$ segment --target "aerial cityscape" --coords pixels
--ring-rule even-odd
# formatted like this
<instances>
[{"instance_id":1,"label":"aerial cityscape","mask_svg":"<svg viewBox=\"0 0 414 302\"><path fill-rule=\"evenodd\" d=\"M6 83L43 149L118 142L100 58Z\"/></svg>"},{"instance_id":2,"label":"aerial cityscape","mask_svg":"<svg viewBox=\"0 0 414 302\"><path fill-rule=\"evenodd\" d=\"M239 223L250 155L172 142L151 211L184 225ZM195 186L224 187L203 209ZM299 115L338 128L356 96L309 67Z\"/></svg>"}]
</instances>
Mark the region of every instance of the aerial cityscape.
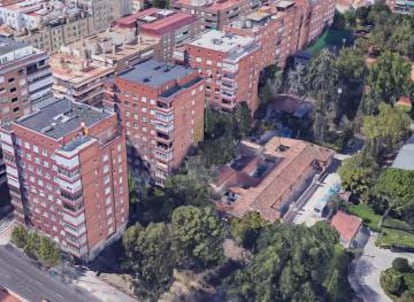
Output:
<instances>
[{"instance_id":1,"label":"aerial cityscape","mask_svg":"<svg viewBox=\"0 0 414 302\"><path fill-rule=\"evenodd\" d=\"M179 302L414 302L414 0L13 0L0 0L0 302Z\"/></svg>"}]
</instances>

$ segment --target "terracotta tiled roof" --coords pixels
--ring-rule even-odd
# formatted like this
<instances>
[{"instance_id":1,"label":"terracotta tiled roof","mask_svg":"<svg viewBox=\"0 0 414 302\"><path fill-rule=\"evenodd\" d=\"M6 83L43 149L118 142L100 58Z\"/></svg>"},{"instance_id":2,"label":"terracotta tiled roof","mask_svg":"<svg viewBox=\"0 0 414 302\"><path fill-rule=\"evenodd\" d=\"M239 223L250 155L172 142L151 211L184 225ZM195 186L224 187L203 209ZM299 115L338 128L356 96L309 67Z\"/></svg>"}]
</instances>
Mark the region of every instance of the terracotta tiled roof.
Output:
<instances>
[{"instance_id":1,"label":"terracotta tiled roof","mask_svg":"<svg viewBox=\"0 0 414 302\"><path fill-rule=\"evenodd\" d=\"M331 221L331 225L337 230L340 235L341 239L346 243L349 243L354 237L357 233L362 224L362 219L358 217L351 215L345 213L341 211L338 211Z\"/></svg>"},{"instance_id":2,"label":"terracotta tiled roof","mask_svg":"<svg viewBox=\"0 0 414 302\"><path fill-rule=\"evenodd\" d=\"M231 191L238 195L230 212L234 216L242 217L250 211L256 211L260 213L264 219L273 222L281 216L281 208L309 178L313 176L316 172L315 162L327 163L333 157L334 151L302 141L292 139L277 137L273 137L264 147L263 155L273 157L276 162L269 172L260 180L254 179L249 175L240 175L236 184L226 183ZM280 151L279 146L283 146L286 150ZM242 188L247 182L249 186L246 188Z\"/></svg>"},{"instance_id":3,"label":"terracotta tiled roof","mask_svg":"<svg viewBox=\"0 0 414 302\"><path fill-rule=\"evenodd\" d=\"M4 289L0 287L0 301L3 302L22 302L21 300L15 297L10 294Z\"/></svg>"}]
</instances>

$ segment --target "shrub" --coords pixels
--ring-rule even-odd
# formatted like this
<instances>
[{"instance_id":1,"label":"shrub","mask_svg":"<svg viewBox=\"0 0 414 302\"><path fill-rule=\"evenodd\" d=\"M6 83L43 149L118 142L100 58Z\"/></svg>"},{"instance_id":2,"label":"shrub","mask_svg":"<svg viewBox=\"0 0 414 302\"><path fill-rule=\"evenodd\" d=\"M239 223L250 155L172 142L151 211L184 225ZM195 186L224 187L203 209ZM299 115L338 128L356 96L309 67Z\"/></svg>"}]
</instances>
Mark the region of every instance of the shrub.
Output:
<instances>
[{"instance_id":1,"label":"shrub","mask_svg":"<svg viewBox=\"0 0 414 302\"><path fill-rule=\"evenodd\" d=\"M394 295L399 296L403 293L405 289L403 281L399 272L393 269L387 269L386 271L382 272L381 277L381 284L384 290L388 293Z\"/></svg>"},{"instance_id":2,"label":"shrub","mask_svg":"<svg viewBox=\"0 0 414 302\"><path fill-rule=\"evenodd\" d=\"M11 237L11 241L19 248L23 248L26 244L27 238L28 240L28 235L27 231L23 226L19 225L13 229L13 231Z\"/></svg>"},{"instance_id":3,"label":"shrub","mask_svg":"<svg viewBox=\"0 0 414 302\"><path fill-rule=\"evenodd\" d=\"M406 273L411 271L412 269L408 262L409 261L405 258L397 257L399 258L395 258L392 263L392 268L397 271L402 273Z\"/></svg>"}]
</instances>

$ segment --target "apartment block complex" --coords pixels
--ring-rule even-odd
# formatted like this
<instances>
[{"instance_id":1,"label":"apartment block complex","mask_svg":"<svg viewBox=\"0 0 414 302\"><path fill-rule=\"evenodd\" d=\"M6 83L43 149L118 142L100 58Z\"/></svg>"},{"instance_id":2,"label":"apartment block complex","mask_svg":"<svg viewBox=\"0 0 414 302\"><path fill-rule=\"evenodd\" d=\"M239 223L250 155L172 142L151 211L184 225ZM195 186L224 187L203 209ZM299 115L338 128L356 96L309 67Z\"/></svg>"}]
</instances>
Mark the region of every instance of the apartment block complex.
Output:
<instances>
[{"instance_id":1,"label":"apartment block complex","mask_svg":"<svg viewBox=\"0 0 414 302\"><path fill-rule=\"evenodd\" d=\"M116 115L93 107L63 99L58 100L13 122L3 125L0 129L1 142L7 170L7 177L15 213L15 219L22 224L46 234L59 244L61 248L84 260L89 261L107 244L120 236L126 225L128 216L128 194L125 137L119 129Z\"/></svg>"},{"instance_id":2,"label":"apartment block complex","mask_svg":"<svg viewBox=\"0 0 414 302\"><path fill-rule=\"evenodd\" d=\"M0 116L0 123L12 121L26 114L30 113L32 106L43 101L51 96L52 77L48 62L48 57L46 53L27 44L15 41L5 38L0 38L0 99L1 103Z\"/></svg>"},{"instance_id":3,"label":"apartment block complex","mask_svg":"<svg viewBox=\"0 0 414 302\"><path fill-rule=\"evenodd\" d=\"M202 30L200 20L196 17L189 14L154 8L151 8L114 21L115 26L123 28L134 28L136 27L140 34L153 38L159 41L159 43L155 49L154 58L164 61L171 61L172 59L174 48L182 45L192 39Z\"/></svg>"},{"instance_id":4,"label":"apartment block complex","mask_svg":"<svg viewBox=\"0 0 414 302\"><path fill-rule=\"evenodd\" d=\"M53 75L53 84L52 89L55 96L59 98L65 97L69 100L85 103L90 105L99 106L102 101L104 92L103 81L104 79L114 73L114 68L90 59L86 50L80 50L72 49L67 47L63 47L60 52L53 54L50 59L50 64Z\"/></svg>"},{"instance_id":5,"label":"apartment block complex","mask_svg":"<svg viewBox=\"0 0 414 302\"><path fill-rule=\"evenodd\" d=\"M148 170L157 185L162 185L167 177L179 166L192 146L203 140L204 106L205 102L204 81L195 70L182 66L169 64L153 60L148 60L119 75L107 84L107 93L105 101L106 106L117 112L121 123L126 132L127 142L130 147L130 155L138 154L144 165ZM139 163L133 155L128 158L131 167L136 167Z\"/></svg>"},{"instance_id":6,"label":"apartment block complex","mask_svg":"<svg viewBox=\"0 0 414 302\"><path fill-rule=\"evenodd\" d=\"M253 114L258 107L258 82L261 62L260 53L260 47L253 38L227 33L220 31L208 31L195 40L187 44L184 49L175 51L174 58L198 70L201 76L206 78L206 101L214 107L224 111L231 112L236 109L238 104L245 101Z\"/></svg>"},{"instance_id":7,"label":"apartment block complex","mask_svg":"<svg viewBox=\"0 0 414 302\"><path fill-rule=\"evenodd\" d=\"M393 13L397 13L410 15L414 15L414 1L412 0L387 0L386 2L388 6L389 6Z\"/></svg>"},{"instance_id":8,"label":"apartment block complex","mask_svg":"<svg viewBox=\"0 0 414 302\"><path fill-rule=\"evenodd\" d=\"M11 36L18 41L26 42L33 46L50 52L55 51L61 46L89 35L95 32L93 21L93 17L89 15L85 10L82 10L74 4L56 1L44 2L41 1L37 2L20 2L6 6L0 7L0 22L2 24L1 35Z\"/></svg>"},{"instance_id":9,"label":"apartment block complex","mask_svg":"<svg viewBox=\"0 0 414 302\"><path fill-rule=\"evenodd\" d=\"M222 30L225 26L238 18L249 13L253 9L260 5L264 1L258 0L217 0L219 1L211 0L171 0L171 6L174 10L195 15L201 19L202 25L205 29L218 29Z\"/></svg>"},{"instance_id":10,"label":"apartment block complex","mask_svg":"<svg viewBox=\"0 0 414 302\"><path fill-rule=\"evenodd\" d=\"M277 64L283 68L287 58L298 50L299 38L298 31L301 11L296 6L294 2L288 1L281 1L272 6L261 6L245 16L225 27L226 31L240 35L254 38L261 49L260 61L261 59L260 69L273 64Z\"/></svg>"}]
</instances>

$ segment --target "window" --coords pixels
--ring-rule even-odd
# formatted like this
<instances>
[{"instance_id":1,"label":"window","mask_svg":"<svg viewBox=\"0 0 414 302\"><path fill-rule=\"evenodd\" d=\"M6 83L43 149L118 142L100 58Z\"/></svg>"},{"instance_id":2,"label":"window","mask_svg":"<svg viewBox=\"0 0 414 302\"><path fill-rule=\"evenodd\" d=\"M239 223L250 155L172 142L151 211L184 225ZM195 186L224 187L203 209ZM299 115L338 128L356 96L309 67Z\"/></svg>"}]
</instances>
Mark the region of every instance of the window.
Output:
<instances>
[{"instance_id":1,"label":"window","mask_svg":"<svg viewBox=\"0 0 414 302\"><path fill-rule=\"evenodd\" d=\"M39 148L35 145L33 145L33 152L35 153L39 153Z\"/></svg>"},{"instance_id":2,"label":"window","mask_svg":"<svg viewBox=\"0 0 414 302\"><path fill-rule=\"evenodd\" d=\"M8 81L10 83L14 82L15 79L13 78L9 78Z\"/></svg>"},{"instance_id":3,"label":"window","mask_svg":"<svg viewBox=\"0 0 414 302\"><path fill-rule=\"evenodd\" d=\"M110 187L106 187L105 190L105 195L106 195L110 194L111 190L111 188Z\"/></svg>"},{"instance_id":4,"label":"window","mask_svg":"<svg viewBox=\"0 0 414 302\"><path fill-rule=\"evenodd\" d=\"M105 165L103 168L103 172L106 173L109 171L109 165Z\"/></svg>"},{"instance_id":5,"label":"window","mask_svg":"<svg viewBox=\"0 0 414 302\"><path fill-rule=\"evenodd\" d=\"M16 87L14 87L10 89L10 93L12 93L16 92Z\"/></svg>"}]
</instances>

